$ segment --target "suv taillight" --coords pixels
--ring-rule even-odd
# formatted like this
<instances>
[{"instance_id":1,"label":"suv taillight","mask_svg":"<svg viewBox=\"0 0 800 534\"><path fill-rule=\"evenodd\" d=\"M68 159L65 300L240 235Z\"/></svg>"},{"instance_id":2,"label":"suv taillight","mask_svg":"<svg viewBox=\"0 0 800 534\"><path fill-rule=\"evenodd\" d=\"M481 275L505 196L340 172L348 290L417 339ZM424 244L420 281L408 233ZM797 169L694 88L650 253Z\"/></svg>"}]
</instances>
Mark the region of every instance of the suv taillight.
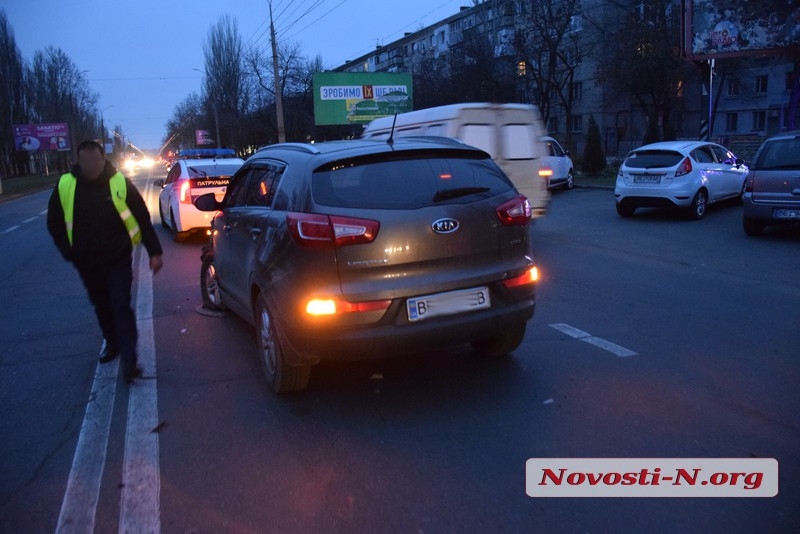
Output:
<instances>
[{"instance_id":1,"label":"suv taillight","mask_svg":"<svg viewBox=\"0 0 800 534\"><path fill-rule=\"evenodd\" d=\"M378 233L380 226L379 221L339 216L290 212L287 216L288 227L291 235L298 244L311 248L336 248L348 245L365 244L374 241Z\"/></svg>"},{"instance_id":2,"label":"suv taillight","mask_svg":"<svg viewBox=\"0 0 800 534\"><path fill-rule=\"evenodd\" d=\"M692 171L692 167L691 160L687 156L682 162L678 168L675 173L675 177L686 175Z\"/></svg>"},{"instance_id":3,"label":"suv taillight","mask_svg":"<svg viewBox=\"0 0 800 534\"><path fill-rule=\"evenodd\" d=\"M522 195L518 196L504 203L496 209L497 214L501 222L505 226L528 226L531 216L531 208L528 199Z\"/></svg>"},{"instance_id":4,"label":"suv taillight","mask_svg":"<svg viewBox=\"0 0 800 534\"><path fill-rule=\"evenodd\" d=\"M189 180L183 180L179 182L179 197L180 203L187 204L192 204L191 193L191 185Z\"/></svg>"}]
</instances>

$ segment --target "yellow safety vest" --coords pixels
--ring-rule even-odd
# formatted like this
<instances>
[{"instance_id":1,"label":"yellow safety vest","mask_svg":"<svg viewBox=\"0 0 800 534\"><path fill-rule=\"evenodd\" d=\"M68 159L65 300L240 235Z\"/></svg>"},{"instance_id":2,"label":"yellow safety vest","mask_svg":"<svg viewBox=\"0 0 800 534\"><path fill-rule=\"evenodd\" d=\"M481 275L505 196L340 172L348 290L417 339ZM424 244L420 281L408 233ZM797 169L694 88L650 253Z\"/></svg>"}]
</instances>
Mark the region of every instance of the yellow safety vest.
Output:
<instances>
[{"instance_id":1,"label":"yellow safety vest","mask_svg":"<svg viewBox=\"0 0 800 534\"><path fill-rule=\"evenodd\" d=\"M140 228L136 219L126 204L127 186L125 177L118 171L109 180L112 201L121 218L134 246L140 243L142 238ZM63 211L69 243L72 245L73 239L74 201L77 179L73 174L68 173L61 176L58 185L59 196Z\"/></svg>"}]
</instances>

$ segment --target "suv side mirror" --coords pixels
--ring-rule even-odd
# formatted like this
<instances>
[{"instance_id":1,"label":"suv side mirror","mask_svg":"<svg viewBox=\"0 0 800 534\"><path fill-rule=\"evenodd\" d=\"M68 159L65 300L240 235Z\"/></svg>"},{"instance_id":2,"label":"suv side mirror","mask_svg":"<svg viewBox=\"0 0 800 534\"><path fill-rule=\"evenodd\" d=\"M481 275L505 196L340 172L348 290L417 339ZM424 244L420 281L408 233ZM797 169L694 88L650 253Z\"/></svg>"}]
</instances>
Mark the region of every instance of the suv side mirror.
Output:
<instances>
[{"instance_id":1,"label":"suv side mirror","mask_svg":"<svg viewBox=\"0 0 800 534\"><path fill-rule=\"evenodd\" d=\"M165 184L165 180L163 179L157 179L153 181L153 185L156 186L163 188L164 188Z\"/></svg>"},{"instance_id":2,"label":"suv side mirror","mask_svg":"<svg viewBox=\"0 0 800 534\"><path fill-rule=\"evenodd\" d=\"M196 208L201 211L209 212L221 210L221 204L217 201L214 193L207 193L196 198L193 203Z\"/></svg>"}]
</instances>

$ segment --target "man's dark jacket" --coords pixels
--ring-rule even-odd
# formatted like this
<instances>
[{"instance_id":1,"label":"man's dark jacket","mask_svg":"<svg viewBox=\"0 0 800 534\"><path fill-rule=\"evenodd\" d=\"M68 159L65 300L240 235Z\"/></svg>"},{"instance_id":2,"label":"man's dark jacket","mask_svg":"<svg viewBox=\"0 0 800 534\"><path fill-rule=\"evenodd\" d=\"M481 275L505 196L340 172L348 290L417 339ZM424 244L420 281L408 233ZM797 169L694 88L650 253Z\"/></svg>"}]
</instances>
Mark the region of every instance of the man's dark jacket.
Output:
<instances>
[{"instance_id":1,"label":"man's dark jacket","mask_svg":"<svg viewBox=\"0 0 800 534\"><path fill-rule=\"evenodd\" d=\"M109 266L130 257L132 252L132 244L127 230L112 200L109 180L117 171L109 161L106 165L100 177L93 181L86 180L82 175L79 165L73 165L71 172L77 179L74 203L73 242L71 247L68 238L64 216L57 185L54 189L49 201L47 220L48 229L57 247L65 259L72 262L79 269L91 269ZM126 178L127 189L126 203L139 225L142 235L142 242L150 257L162 254L161 246L151 221L149 212L143 198L131 181Z\"/></svg>"}]
</instances>

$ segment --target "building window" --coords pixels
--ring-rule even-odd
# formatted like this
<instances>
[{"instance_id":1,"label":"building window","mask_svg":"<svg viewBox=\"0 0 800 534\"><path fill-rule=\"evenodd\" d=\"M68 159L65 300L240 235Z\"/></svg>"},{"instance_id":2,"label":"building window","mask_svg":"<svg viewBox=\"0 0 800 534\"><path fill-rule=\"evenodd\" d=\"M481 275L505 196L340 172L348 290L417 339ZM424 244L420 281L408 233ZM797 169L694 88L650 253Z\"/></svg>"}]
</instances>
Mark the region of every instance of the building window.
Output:
<instances>
[{"instance_id":1,"label":"building window","mask_svg":"<svg viewBox=\"0 0 800 534\"><path fill-rule=\"evenodd\" d=\"M735 113L726 113L726 131L731 132L736 132L738 124L738 114L734 112Z\"/></svg>"},{"instance_id":2,"label":"building window","mask_svg":"<svg viewBox=\"0 0 800 534\"><path fill-rule=\"evenodd\" d=\"M786 83L785 90L790 92L793 90L794 86L794 73L792 72L787 72L786 75Z\"/></svg>"},{"instance_id":3,"label":"building window","mask_svg":"<svg viewBox=\"0 0 800 534\"><path fill-rule=\"evenodd\" d=\"M526 62L523 60L524 61L519 61L517 65L517 75L521 77L525 76L527 72L526 66Z\"/></svg>"},{"instance_id":4,"label":"building window","mask_svg":"<svg viewBox=\"0 0 800 534\"><path fill-rule=\"evenodd\" d=\"M727 86L727 96L739 96L740 84L739 79L735 78L728 80Z\"/></svg>"},{"instance_id":5,"label":"building window","mask_svg":"<svg viewBox=\"0 0 800 534\"><path fill-rule=\"evenodd\" d=\"M553 116L549 118L548 123L548 132L552 133L556 133L560 130L558 130L559 124L558 117L554 116Z\"/></svg>"},{"instance_id":6,"label":"building window","mask_svg":"<svg viewBox=\"0 0 800 534\"><path fill-rule=\"evenodd\" d=\"M753 114L752 125L753 123L752 131L762 131L765 129L766 119L766 111L754 111Z\"/></svg>"},{"instance_id":7,"label":"building window","mask_svg":"<svg viewBox=\"0 0 800 534\"><path fill-rule=\"evenodd\" d=\"M582 98L582 82L571 82L571 91L570 95L573 100L578 100Z\"/></svg>"},{"instance_id":8,"label":"building window","mask_svg":"<svg viewBox=\"0 0 800 534\"><path fill-rule=\"evenodd\" d=\"M582 19L580 15L576 15L571 17L570 18L569 25L569 29L571 33L576 33L582 31Z\"/></svg>"},{"instance_id":9,"label":"building window","mask_svg":"<svg viewBox=\"0 0 800 534\"><path fill-rule=\"evenodd\" d=\"M755 89L756 93L761 94L767 93L768 85L768 76L766 75L756 76L756 80Z\"/></svg>"},{"instance_id":10,"label":"building window","mask_svg":"<svg viewBox=\"0 0 800 534\"><path fill-rule=\"evenodd\" d=\"M571 132L576 133L582 133L582 115L572 115L570 119Z\"/></svg>"}]
</instances>

